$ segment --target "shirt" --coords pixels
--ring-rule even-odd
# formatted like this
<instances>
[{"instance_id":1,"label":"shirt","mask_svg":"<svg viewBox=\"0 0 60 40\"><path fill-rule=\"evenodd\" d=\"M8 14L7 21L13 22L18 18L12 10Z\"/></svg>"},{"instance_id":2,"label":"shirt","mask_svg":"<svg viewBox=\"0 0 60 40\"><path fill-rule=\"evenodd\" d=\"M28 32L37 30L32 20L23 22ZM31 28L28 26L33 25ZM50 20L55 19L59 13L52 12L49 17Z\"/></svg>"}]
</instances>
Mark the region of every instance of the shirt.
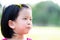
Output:
<instances>
[{"instance_id":1,"label":"shirt","mask_svg":"<svg viewBox=\"0 0 60 40\"><path fill-rule=\"evenodd\" d=\"M31 38L27 38L26 40L33 40ZM2 39L5 40L7 40L7 38Z\"/></svg>"}]
</instances>

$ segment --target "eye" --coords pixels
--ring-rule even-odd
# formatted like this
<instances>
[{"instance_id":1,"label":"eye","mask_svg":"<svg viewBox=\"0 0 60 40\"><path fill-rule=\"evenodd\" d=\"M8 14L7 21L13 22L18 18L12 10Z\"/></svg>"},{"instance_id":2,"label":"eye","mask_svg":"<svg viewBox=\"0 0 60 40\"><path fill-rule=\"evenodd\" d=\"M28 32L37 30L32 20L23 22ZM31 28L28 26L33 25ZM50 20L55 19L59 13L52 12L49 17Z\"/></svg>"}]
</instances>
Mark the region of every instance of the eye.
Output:
<instances>
[{"instance_id":1,"label":"eye","mask_svg":"<svg viewBox=\"0 0 60 40\"><path fill-rule=\"evenodd\" d=\"M22 18L25 20L27 20L27 18Z\"/></svg>"},{"instance_id":2,"label":"eye","mask_svg":"<svg viewBox=\"0 0 60 40\"><path fill-rule=\"evenodd\" d=\"M31 21L33 20L31 19L30 19Z\"/></svg>"}]
</instances>

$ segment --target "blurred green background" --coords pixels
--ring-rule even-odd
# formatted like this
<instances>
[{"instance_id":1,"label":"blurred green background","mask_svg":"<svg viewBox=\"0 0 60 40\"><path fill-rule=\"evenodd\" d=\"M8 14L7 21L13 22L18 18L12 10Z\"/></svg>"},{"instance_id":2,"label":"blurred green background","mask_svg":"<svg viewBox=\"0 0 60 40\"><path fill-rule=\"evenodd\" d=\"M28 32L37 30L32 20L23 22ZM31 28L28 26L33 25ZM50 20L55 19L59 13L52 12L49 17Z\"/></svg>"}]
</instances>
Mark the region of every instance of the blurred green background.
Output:
<instances>
[{"instance_id":1,"label":"blurred green background","mask_svg":"<svg viewBox=\"0 0 60 40\"><path fill-rule=\"evenodd\" d=\"M33 18L32 23L33 21L33 27L30 32L31 33L27 34L26 38L28 36L32 38L34 40L60 40L60 6L57 4L51 1L44 1L42 2L41 2L33 6L34 5L30 5L32 6L32 14ZM0 3L0 22L1 24L1 19L2 9L2 5ZM3 37L2 35L0 30L0 36L1 34L0 39L4 38Z\"/></svg>"},{"instance_id":2,"label":"blurred green background","mask_svg":"<svg viewBox=\"0 0 60 40\"><path fill-rule=\"evenodd\" d=\"M41 2L36 5L32 8L33 12L33 24L41 26L50 26L48 25L56 26L60 26L60 6L50 1L43 1L45 2Z\"/></svg>"}]
</instances>

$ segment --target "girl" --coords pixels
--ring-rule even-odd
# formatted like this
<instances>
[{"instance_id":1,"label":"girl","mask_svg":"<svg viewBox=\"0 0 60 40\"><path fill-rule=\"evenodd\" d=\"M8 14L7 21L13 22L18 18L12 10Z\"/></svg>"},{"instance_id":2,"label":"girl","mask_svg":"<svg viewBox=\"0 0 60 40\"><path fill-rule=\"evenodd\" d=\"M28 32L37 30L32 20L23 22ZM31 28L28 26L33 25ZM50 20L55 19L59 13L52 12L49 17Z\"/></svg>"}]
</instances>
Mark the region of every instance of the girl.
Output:
<instances>
[{"instance_id":1,"label":"girl","mask_svg":"<svg viewBox=\"0 0 60 40\"><path fill-rule=\"evenodd\" d=\"M12 4L14 5L11 5L5 8L2 15L1 24L1 29L2 35L6 38L2 40L32 40L33 39L27 38L25 39L24 36L24 34L27 34L31 28L32 26L32 11L30 7L24 4L18 5Z\"/></svg>"}]
</instances>

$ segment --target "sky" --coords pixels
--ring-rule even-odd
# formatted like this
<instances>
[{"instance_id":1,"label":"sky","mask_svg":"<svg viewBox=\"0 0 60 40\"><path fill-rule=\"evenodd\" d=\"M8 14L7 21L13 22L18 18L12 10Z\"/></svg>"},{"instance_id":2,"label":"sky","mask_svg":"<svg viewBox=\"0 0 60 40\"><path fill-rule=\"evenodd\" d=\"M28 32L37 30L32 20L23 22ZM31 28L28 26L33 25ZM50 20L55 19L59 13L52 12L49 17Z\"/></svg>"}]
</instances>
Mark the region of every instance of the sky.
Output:
<instances>
[{"instance_id":1,"label":"sky","mask_svg":"<svg viewBox=\"0 0 60 40\"><path fill-rule=\"evenodd\" d=\"M22 4L20 3L24 4L27 4L34 5L38 3L43 1L47 1L47 0L0 0L0 2L2 5L3 7L4 5L7 6L11 4ZM48 1L52 1L57 4L60 5L60 1L58 0L49 0Z\"/></svg>"}]
</instances>

